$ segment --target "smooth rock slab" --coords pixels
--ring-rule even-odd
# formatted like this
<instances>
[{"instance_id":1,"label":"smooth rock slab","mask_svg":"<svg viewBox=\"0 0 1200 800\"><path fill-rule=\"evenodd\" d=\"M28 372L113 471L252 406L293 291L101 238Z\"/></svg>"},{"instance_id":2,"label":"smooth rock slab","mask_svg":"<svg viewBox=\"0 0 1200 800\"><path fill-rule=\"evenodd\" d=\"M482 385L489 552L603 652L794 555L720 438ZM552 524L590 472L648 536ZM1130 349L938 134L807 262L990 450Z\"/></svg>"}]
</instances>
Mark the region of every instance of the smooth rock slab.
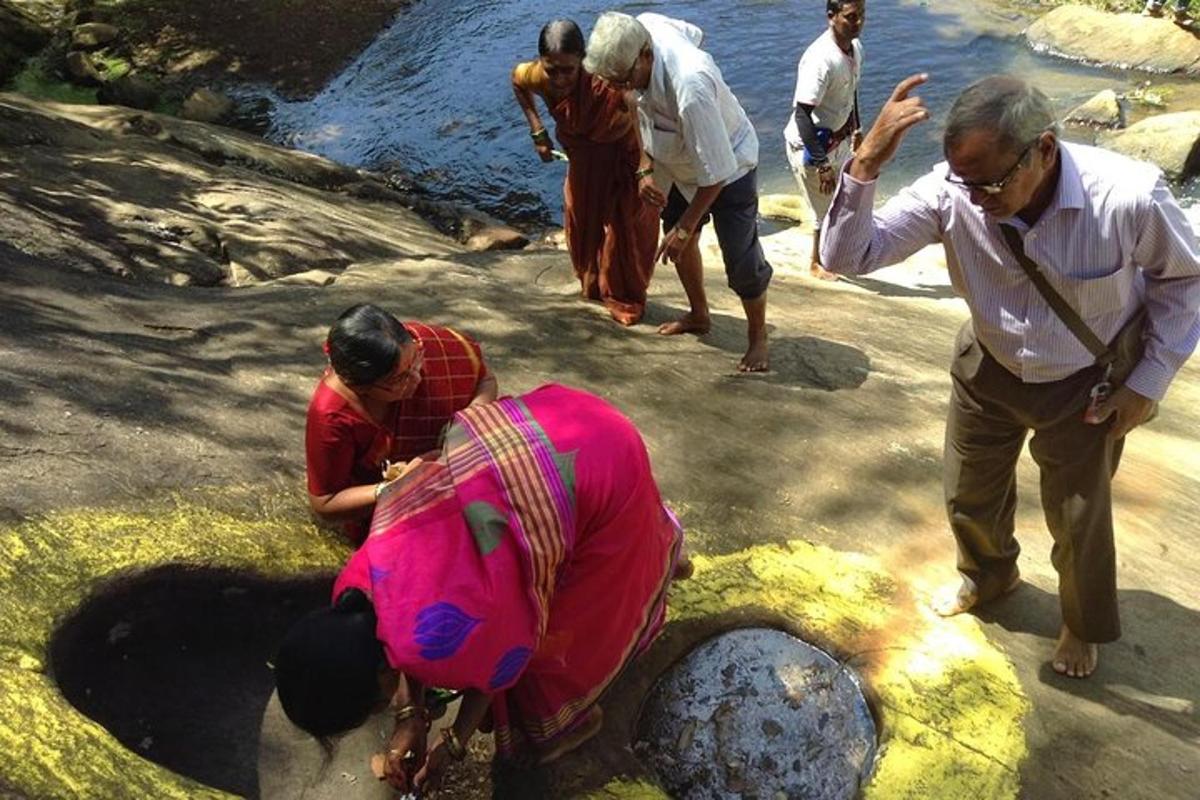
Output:
<instances>
[{"instance_id":1,"label":"smooth rock slab","mask_svg":"<svg viewBox=\"0 0 1200 800\"><path fill-rule=\"evenodd\" d=\"M1097 64L1119 66L1152 72L1200 75L1200 39L1165 19L1144 18L1136 14L1110 14L1085 6L1067 5L1058 7L1039 18L1026 30L1025 35L1033 49Z\"/></svg>"},{"instance_id":2,"label":"smooth rock slab","mask_svg":"<svg viewBox=\"0 0 1200 800\"><path fill-rule=\"evenodd\" d=\"M774 628L751 628L724 633L700 645L661 678L648 696L641 719L635 751L652 767L669 793L676 798L809 798L813 800L838 800L856 797L874 762L877 730L856 676L823 651Z\"/></svg>"}]
</instances>

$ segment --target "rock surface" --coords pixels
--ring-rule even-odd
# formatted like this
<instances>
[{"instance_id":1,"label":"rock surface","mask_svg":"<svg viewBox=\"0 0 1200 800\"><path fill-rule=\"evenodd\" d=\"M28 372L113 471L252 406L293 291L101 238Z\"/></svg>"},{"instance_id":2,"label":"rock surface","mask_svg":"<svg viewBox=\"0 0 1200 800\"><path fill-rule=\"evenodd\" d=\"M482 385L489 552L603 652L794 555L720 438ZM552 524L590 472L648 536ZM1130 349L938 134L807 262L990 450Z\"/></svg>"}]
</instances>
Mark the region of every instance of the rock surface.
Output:
<instances>
[{"instance_id":1,"label":"rock surface","mask_svg":"<svg viewBox=\"0 0 1200 800\"><path fill-rule=\"evenodd\" d=\"M799 224L805 224L810 222L812 213L806 199L798 194L767 194L759 196L759 213L763 218L787 221Z\"/></svg>"},{"instance_id":2,"label":"rock surface","mask_svg":"<svg viewBox=\"0 0 1200 800\"><path fill-rule=\"evenodd\" d=\"M1065 118L1066 122L1075 124L1105 128L1120 128L1124 126L1124 113L1115 90L1107 89L1098 93L1091 98L1068 113Z\"/></svg>"},{"instance_id":3,"label":"rock surface","mask_svg":"<svg viewBox=\"0 0 1200 800\"><path fill-rule=\"evenodd\" d=\"M1146 18L1136 14L1109 14L1086 6L1066 5L1054 9L1036 20L1024 33L1033 49L1097 64L1120 66L1140 70L1200 76L1200 38L1164 19Z\"/></svg>"},{"instance_id":4,"label":"rock surface","mask_svg":"<svg viewBox=\"0 0 1200 800\"><path fill-rule=\"evenodd\" d=\"M1102 134L1097 142L1103 146L1136 158L1157 164L1170 180L1185 180L1200 173L1200 110L1158 115L1147 118L1122 131L1108 134Z\"/></svg>"},{"instance_id":5,"label":"rock surface","mask_svg":"<svg viewBox=\"0 0 1200 800\"><path fill-rule=\"evenodd\" d=\"M225 95L206 88L201 88L194 91L184 102L180 111L180 116L185 119L212 124L220 123L230 114L234 107L234 101Z\"/></svg>"},{"instance_id":6,"label":"rock surface","mask_svg":"<svg viewBox=\"0 0 1200 800\"><path fill-rule=\"evenodd\" d=\"M94 49L114 41L120 34L119 28L111 24L99 22L87 22L74 27L71 36L71 47L81 49Z\"/></svg>"},{"instance_id":7,"label":"rock surface","mask_svg":"<svg viewBox=\"0 0 1200 800\"><path fill-rule=\"evenodd\" d=\"M142 110L151 110L159 103L159 90L153 82L135 73L128 73L103 83L97 95L99 102L108 105L113 105Z\"/></svg>"},{"instance_id":8,"label":"rock surface","mask_svg":"<svg viewBox=\"0 0 1200 800\"><path fill-rule=\"evenodd\" d=\"M97 86L103 83L103 79L93 63L90 56L86 51L78 50L71 50L65 57L66 70L72 81L83 86Z\"/></svg>"},{"instance_id":9,"label":"rock surface","mask_svg":"<svg viewBox=\"0 0 1200 800\"><path fill-rule=\"evenodd\" d=\"M0 238L26 251L85 272L99 272L171 283L203 285L254 283L318 269L340 272L352 265L384 258L423 254L446 254L461 249L407 209L394 204L359 200L333 190L364 177L357 172L320 158L278 148L231 130L118 108L37 104L16 95L0 95L0 145L22 156L9 162L14 178L0 186Z\"/></svg>"},{"instance_id":10,"label":"rock surface","mask_svg":"<svg viewBox=\"0 0 1200 800\"><path fill-rule=\"evenodd\" d=\"M8 0L0 0L0 85L8 82L16 73L24 60L44 46L50 39L50 31L41 24L20 5Z\"/></svg>"}]
</instances>

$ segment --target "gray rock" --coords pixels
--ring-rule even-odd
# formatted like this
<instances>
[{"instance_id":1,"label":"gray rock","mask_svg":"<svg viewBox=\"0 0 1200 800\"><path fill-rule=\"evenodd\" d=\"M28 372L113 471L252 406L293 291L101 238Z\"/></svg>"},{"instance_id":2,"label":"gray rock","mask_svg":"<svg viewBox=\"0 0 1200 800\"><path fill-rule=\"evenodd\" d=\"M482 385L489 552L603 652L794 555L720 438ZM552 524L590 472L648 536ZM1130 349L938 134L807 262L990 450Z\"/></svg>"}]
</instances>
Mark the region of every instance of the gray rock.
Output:
<instances>
[{"instance_id":1,"label":"gray rock","mask_svg":"<svg viewBox=\"0 0 1200 800\"><path fill-rule=\"evenodd\" d=\"M119 35L119 30L113 25L100 22L88 22L75 27L72 32L71 47L75 49L94 49L114 41Z\"/></svg>"},{"instance_id":2,"label":"gray rock","mask_svg":"<svg viewBox=\"0 0 1200 800\"><path fill-rule=\"evenodd\" d=\"M49 41L50 32L44 28L31 16L21 8L11 5L4 0L0 0L0 83L5 83L17 73L26 58L39 50Z\"/></svg>"},{"instance_id":3,"label":"gray rock","mask_svg":"<svg viewBox=\"0 0 1200 800\"><path fill-rule=\"evenodd\" d=\"M517 230L501 222L482 214L472 214L463 219L460 240L471 251L482 251L521 249L529 245L529 239Z\"/></svg>"},{"instance_id":4,"label":"gray rock","mask_svg":"<svg viewBox=\"0 0 1200 800\"><path fill-rule=\"evenodd\" d=\"M1170 180L1184 180L1200 173L1200 110L1152 116L1141 121L1123 131L1102 135L1097 142L1103 146L1121 153L1156 164Z\"/></svg>"},{"instance_id":5,"label":"gray rock","mask_svg":"<svg viewBox=\"0 0 1200 800\"><path fill-rule=\"evenodd\" d=\"M136 74L130 73L106 83L99 89L98 100L102 103L108 105L118 105L143 110L150 110L159 102L159 93L157 87L152 83Z\"/></svg>"},{"instance_id":6,"label":"gray rock","mask_svg":"<svg viewBox=\"0 0 1200 800\"><path fill-rule=\"evenodd\" d=\"M1115 91L1111 89L1107 89L1098 93L1090 99L1069 112L1065 119L1070 123L1081 125L1104 128L1121 128L1125 125L1123 108Z\"/></svg>"},{"instance_id":7,"label":"gray rock","mask_svg":"<svg viewBox=\"0 0 1200 800\"><path fill-rule=\"evenodd\" d=\"M65 64L67 73L74 83L85 86L98 86L103 83L103 79L93 63L89 55L84 51L74 50L66 53Z\"/></svg>"},{"instance_id":8,"label":"gray rock","mask_svg":"<svg viewBox=\"0 0 1200 800\"><path fill-rule=\"evenodd\" d=\"M1036 50L1094 63L1126 67L1154 72L1175 73L1200 76L1200 38L1178 27L1168 20L1142 17L1137 14L1108 14L1087 6L1065 5L1054 9L1034 22L1025 32L1028 42Z\"/></svg>"},{"instance_id":9,"label":"gray rock","mask_svg":"<svg viewBox=\"0 0 1200 800\"><path fill-rule=\"evenodd\" d=\"M223 122L235 107L233 101L228 97L220 93L204 88L200 88L193 92L184 102L179 115L185 119L213 124Z\"/></svg>"}]
</instances>

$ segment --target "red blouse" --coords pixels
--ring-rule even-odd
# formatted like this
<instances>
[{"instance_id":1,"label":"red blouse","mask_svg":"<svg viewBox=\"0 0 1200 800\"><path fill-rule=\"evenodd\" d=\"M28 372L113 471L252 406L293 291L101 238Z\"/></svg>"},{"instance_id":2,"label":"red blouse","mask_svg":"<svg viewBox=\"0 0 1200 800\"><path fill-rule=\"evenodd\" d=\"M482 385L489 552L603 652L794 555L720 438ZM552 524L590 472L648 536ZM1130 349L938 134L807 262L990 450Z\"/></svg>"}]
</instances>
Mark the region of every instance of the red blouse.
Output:
<instances>
[{"instance_id":1,"label":"red blouse","mask_svg":"<svg viewBox=\"0 0 1200 800\"><path fill-rule=\"evenodd\" d=\"M363 416L343 397L321 380L313 394L307 413L306 444L308 491L313 496L331 495L352 486L376 483L381 479L384 460L407 461L440 446L441 432L456 412L466 407L474 397L480 382L490 374L477 341L448 328L407 321L404 326L423 349L421 381L413 396L392 404L382 426ZM347 526L347 534L356 540L362 537L351 532L351 527L365 529L366 521Z\"/></svg>"}]
</instances>

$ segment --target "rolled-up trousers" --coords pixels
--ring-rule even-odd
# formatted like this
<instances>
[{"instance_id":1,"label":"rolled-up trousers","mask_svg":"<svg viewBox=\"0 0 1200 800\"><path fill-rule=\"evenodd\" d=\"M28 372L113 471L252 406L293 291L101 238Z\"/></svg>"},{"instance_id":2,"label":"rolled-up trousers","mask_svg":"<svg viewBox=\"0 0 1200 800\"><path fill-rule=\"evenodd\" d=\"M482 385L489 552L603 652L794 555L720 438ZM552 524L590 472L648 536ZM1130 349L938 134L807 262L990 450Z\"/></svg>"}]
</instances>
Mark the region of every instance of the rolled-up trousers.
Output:
<instances>
[{"instance_id":1,"label":"rolled-up trousers","mask_svg":"<svg viewBox=\"0 0 1200 800\"><path fill-rule=\"evenodd\" d=\"M1059 594L1063 620L1072 633L1087 642L1107 642L1120 638L1110 482L1118 466L1124 441L1108 438L1108 424L1091 425L1082 420L1091 389L1100 378L1100 369L1092 366L1059 381L1026 384L1003 367L976 341L969 319L959 332L951 371L952 391L945 438L944 487L949 522L957 543L959 571L977 585L981 603L1002 594L1016 576L1019 546L1014 534L1017 462L1027 433L1031 430L1030 452L1040 471L1041 504L1054 542L1050 559L1059 576Z\"/></svg>"}]
</instances>

